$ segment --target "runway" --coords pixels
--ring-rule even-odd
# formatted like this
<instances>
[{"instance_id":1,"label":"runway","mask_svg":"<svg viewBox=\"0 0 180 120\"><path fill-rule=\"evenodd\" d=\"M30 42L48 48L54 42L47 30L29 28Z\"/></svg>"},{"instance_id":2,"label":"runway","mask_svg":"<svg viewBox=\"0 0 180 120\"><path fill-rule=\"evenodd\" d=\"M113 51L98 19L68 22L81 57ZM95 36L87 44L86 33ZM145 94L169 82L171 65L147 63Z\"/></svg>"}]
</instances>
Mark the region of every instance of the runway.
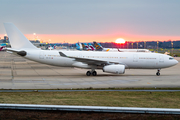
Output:
<instances>
[{"instance_id":1,"label":"runway","mask_svg":"<svg viewBox=\"0 0 180 120\"><path fill-rule=\"evenodd\" d=\"M101 70L97 70L98 76L86 76L85 74L87 70L86 69L72 68L59 67L47 65L27 60L23 58L10 54L6 52L0 52L0 89L60 89L83 88L116 88L114 87L123 88L134 88L139 87L143 88L147 87L150 88L164 88L168 87L169 88L180 87L180 63L170 68L162 69L161 72L161 76L155 76L157 69L151 70L132 69L130 70L126 69L125 74L120 75L105 73ZM176 58L179 62L180 58Z\"/></svg>"}]
</instances>

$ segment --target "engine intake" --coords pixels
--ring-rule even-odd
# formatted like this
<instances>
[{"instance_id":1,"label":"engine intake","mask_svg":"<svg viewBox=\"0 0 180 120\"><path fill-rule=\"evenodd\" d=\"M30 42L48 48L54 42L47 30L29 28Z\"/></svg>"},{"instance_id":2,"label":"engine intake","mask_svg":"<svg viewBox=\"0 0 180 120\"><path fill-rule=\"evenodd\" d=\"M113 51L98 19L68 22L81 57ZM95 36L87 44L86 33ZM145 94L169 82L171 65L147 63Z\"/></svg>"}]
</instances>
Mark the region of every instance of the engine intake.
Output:
<instances>
[{"instance_id":1,"label":"engine intake","mask_svg":"<svg viewBox=\"0 0 180 120\"><path fill-rule=\"evenodd\" d=\"M103 72L113 73L118 74L124 74L125 72L125 65L108 65L103 67Z\"/></svg>"}]
</instances>

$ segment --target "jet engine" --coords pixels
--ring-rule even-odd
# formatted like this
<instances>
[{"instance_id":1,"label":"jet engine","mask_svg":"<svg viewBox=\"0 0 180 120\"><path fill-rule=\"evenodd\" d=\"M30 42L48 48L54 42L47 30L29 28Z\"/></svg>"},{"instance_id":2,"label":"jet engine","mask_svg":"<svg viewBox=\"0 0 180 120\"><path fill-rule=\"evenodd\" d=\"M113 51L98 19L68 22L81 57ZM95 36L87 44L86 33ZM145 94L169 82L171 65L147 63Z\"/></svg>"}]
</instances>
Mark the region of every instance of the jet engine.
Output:
<instances>
[{"instance_id":1,"label":"jet engine","mask_svg":"<svg viewBox=\"0 0 180 120\"><path fill-rule=\"evenodd\" d=\"M124 74L125 72L125 65L121 65L117 64L119 65L108 65L103 67L103 72L113 73L118 74Z\"/></svg>"}]
</instances>

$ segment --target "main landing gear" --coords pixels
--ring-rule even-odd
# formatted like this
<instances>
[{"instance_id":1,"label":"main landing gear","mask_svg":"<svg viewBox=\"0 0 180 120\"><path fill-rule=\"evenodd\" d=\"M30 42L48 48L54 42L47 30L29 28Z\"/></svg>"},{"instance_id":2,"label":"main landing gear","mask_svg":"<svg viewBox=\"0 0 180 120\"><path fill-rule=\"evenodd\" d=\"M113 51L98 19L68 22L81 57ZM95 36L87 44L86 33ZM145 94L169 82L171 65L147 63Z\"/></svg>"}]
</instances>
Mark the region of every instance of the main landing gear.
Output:
<instances>
[{"instance_id":1,"label":"main landing gear","mask_svg":"<svg viewBox=\"0 0 180 120\"><path fill-rule=\"evenodd\" d=\"M87 71L86 75L89 76L92 74L94 76L98 75L97 74L97 72L95 71Z\"/></svg>"},{"instance_id":2,"label":"main landing gear","mask_svg":"<svg viewBox=\"0 0 180 120\"><path fill-rule=\"evenodd\" d=\"M159 76L160 76L160 69L157 69L157 71L156 75Z\"/></svg>"}]
</instances>

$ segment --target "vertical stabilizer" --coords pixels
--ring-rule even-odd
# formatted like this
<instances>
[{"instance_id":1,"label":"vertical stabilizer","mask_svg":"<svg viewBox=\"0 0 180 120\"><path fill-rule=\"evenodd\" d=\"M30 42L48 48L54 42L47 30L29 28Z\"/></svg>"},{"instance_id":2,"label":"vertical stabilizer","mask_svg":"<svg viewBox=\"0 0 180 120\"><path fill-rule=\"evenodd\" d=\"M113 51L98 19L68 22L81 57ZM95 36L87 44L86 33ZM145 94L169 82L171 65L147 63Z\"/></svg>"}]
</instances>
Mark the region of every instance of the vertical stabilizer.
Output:
<instances>
[{"instance_id":1,"label":"vertical stabilizer","mask_svg":"<svg viewBox=\"0 0 180 120\"><path fill-rule=\"evenodd\" d=\"M80 48L82 51L83 48L81 43L79 43Z\"/></svg>"},{"instance_id":2,"label":"vertical stabilizer","mask_svg":"<svg viewBox=\"0 0 180 120\"><path fill-rule=\"evenodd\" d=\"M21 32L14 24L10 23L4 23L4 26L6 30L7 35L8 35L11 46L13 49L18 49L27 48L36 49L38 48L34 46Z\"/></svg>"},{"instance_id":3,"label":"vertical stabilizer","mask_svg":"<svg viewBox=\"0 0 180 120\"><path fill-rule=\"evenodd\" d=\"M95 47L97 51L102 51L103 49L103 48L100 44L95 41L93 41Z\"/></svg>"},{"instance_id":4,"label":"vertical stabilizer","mask_svg":"<svg viewBox=\"0 0 180 120\"><path fill-rule=\"evenodd\" d=\"M90 48L91 48L92 51L96 50L95 49L92 45L91 43L88 43Z\"/></svg>"}]
</instances>

